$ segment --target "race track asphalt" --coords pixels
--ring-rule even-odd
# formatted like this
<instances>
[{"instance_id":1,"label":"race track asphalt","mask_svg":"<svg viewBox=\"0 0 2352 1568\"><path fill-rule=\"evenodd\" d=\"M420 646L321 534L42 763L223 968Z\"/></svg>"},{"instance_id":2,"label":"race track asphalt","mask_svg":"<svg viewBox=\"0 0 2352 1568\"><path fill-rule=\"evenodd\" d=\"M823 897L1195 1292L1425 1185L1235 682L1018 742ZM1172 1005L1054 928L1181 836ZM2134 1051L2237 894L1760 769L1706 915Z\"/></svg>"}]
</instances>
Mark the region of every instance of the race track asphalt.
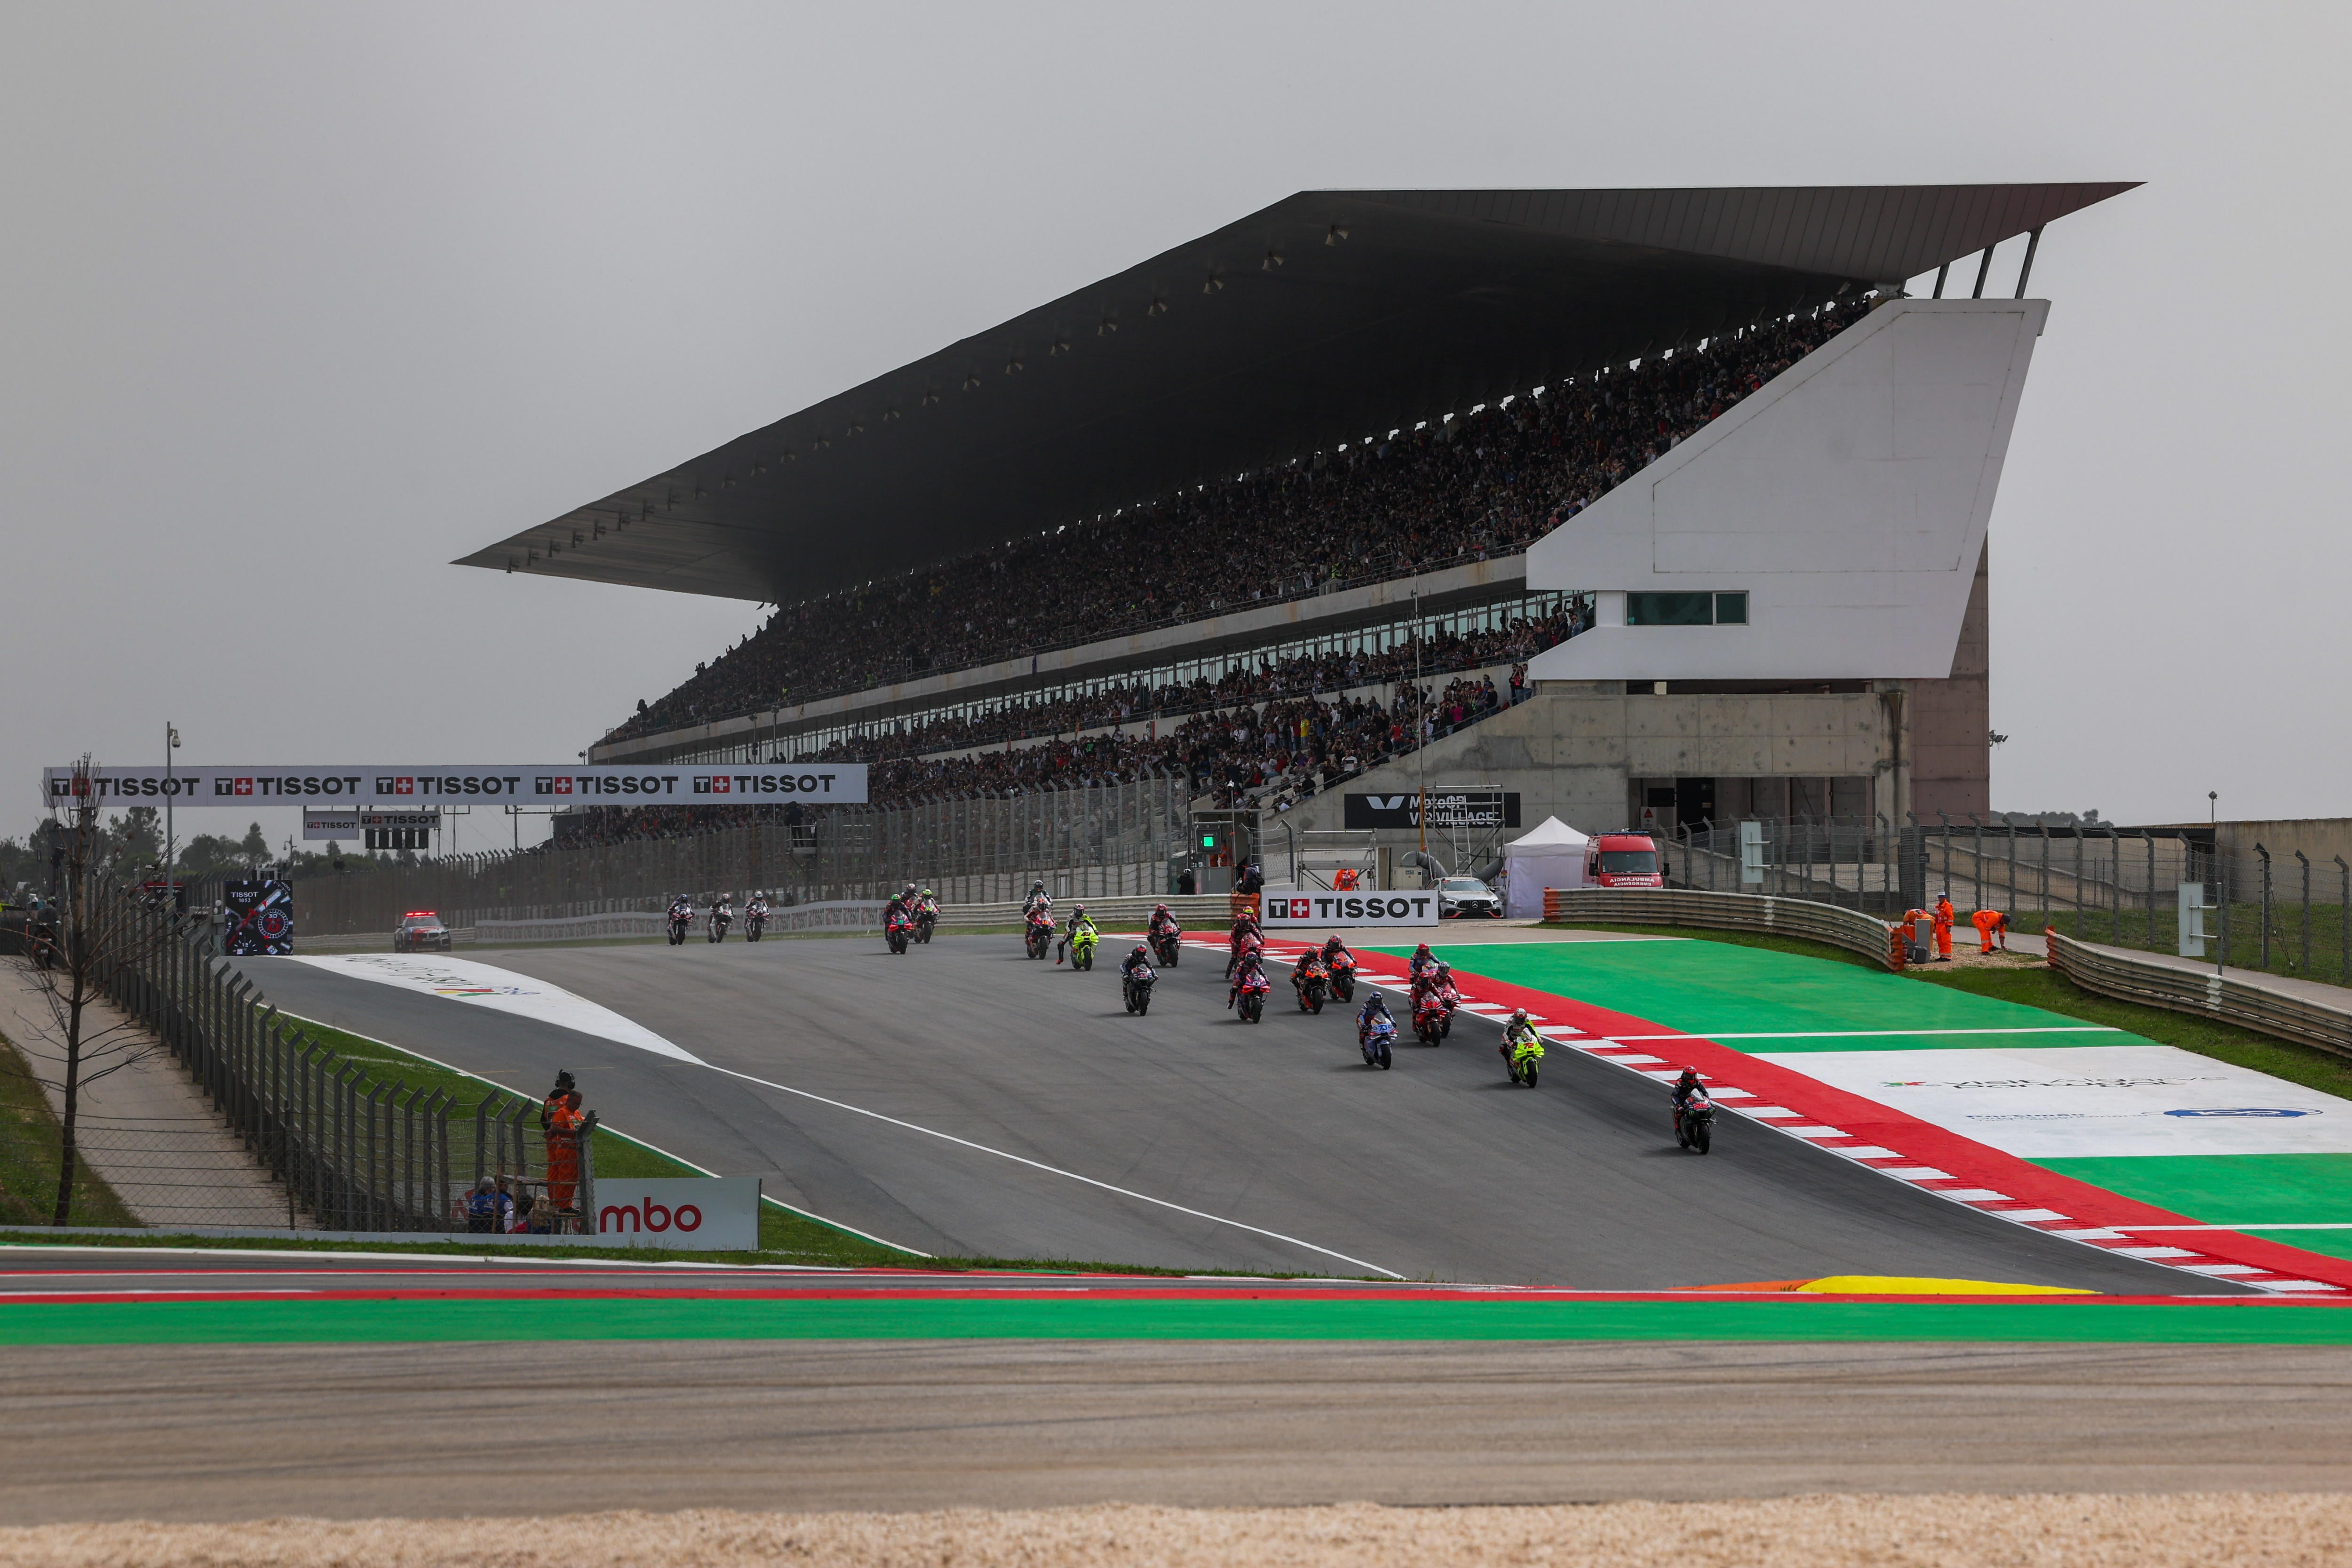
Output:
<instances>
[{"instance_id":1,"label":"race track asphalt","mask_svg":"<svg viewBox=\"0 0 2352 1568\"><path fill-rule=\"evenodd\" d=\"M243 962L268 999L291 1013L393 1043L533 1094L568 1067L611 1125L724 1174L760 1174L770 1195L832 1221L931 1255L1103 1261L1179 1268L1320 1273L1633 1289L1856 1273L1982 1279L2148 1295L2230 1289L2041 1235L1941 1200L1734 1117L1720 1122L1714 1154L1696 1158L1673 1145L1662 1089L1567 1051L1553 1052L1539 1090L1509 1086L1496 1054L1496 1026L1465 1015L1443 1047L1403 1047L1386 1073L1362 1065L1345 1008L1311 1017L1279 1009L1253 1027L1228 1014L1216 954L1189 949L1142 1019L1125 1014L1112 966L1084 974L1024 959L1011 936L948 937L897 958L873 938L478 951L467 956L547 981L620 1012L712 1065L699 1067L530 1020L278 959Z\"/></svg>"}]
</instances>

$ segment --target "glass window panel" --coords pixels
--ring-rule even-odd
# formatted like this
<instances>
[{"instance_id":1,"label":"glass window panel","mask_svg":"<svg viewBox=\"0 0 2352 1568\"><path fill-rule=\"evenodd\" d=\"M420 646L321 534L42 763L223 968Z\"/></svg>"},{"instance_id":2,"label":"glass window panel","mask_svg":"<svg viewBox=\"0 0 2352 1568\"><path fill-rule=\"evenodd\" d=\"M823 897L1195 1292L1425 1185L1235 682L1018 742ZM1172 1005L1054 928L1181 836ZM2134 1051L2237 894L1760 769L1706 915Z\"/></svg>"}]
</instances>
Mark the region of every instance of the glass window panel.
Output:
<instances>
[{"instance_id":1,"label":"glass window panel","mask_svg":"<svg viewBox=\"0 0 2352 1568\"><path fill-rule=\"evenodd\" d=\"M1675 592L1629 592L1626 596L1628 626L1698 626L1713 624L1715 595L1707 593Z\"/></svg>"}]
</instances>

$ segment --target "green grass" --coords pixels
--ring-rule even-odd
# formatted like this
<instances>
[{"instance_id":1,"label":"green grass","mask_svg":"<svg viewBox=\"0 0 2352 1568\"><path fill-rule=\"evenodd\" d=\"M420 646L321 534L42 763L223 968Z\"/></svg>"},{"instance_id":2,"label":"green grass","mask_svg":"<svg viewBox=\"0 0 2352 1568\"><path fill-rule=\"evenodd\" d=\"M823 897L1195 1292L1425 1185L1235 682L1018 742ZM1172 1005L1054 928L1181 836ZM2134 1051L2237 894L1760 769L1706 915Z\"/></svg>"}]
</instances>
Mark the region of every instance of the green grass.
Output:
<instances>
[{"instance_id":1,"label":"green grass","mask_svg":"<svg viewBox=\"0 0 2352 1568\"><path fill-rule=\"evenodd\" d=\"M2200 1016L2116 1000L2083 991L2045 965L2037 963L2002 969L1927 968L1907 970L1902 978L2055 1013L2088 1023L2120 1028L2155 1042L2255 1070L2333 1095L2352 1099L2352 1059ZM1880 966L1840 948L1799 938L1702 928L1612 925L1571 928L1657 933L1665 929L1683 938L1808 956L1884 973Z\"/></svg>"},{"instance_id":2,"label":"green grass","mask_svg":"<svg viewBox=\"0 0 2352 1568\"><path fill-rule=\"evenodd\" d=\"M47 1225L53 1219L62 1142L61 1127L26 1058L5 1037L0 1037L0 1224ZM119 1197L82 1160L77 1162L76 1177L69 1201L68 1225L136 1226L139 1222Z\"/></svg>"}]
</instances>

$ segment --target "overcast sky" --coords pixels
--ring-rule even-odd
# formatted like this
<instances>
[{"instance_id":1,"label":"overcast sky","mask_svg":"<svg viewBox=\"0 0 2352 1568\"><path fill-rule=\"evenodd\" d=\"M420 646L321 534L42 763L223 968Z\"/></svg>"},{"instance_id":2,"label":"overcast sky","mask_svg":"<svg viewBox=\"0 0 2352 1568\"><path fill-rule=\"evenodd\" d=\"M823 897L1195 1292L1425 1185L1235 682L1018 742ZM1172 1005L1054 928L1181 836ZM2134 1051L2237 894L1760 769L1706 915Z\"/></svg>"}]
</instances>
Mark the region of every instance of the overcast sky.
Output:
<instances>
[{"instance_id":1,"label":"overcast sky","mask_svg":"<svg viewBox=\"0 0 2352 1568\"><path fill-rule=\"evenodd\" d=\"M2347 10L2340 6L1952 5L895 6L735 5L29 5L0 7L0 613L10 669L0 720L0 835L31 826L44 763L157 763L167 717L195 763L565 760L756 623L754 605L452 567L453 559L1303 188L1764 184L2145 179L2147 186L2051 226L2032 288L2052 300L1991 528L1996 808L2099 810L2123 822L2223 816L2346 816L2352 752L2345 688L2352 547L2339 512L2344 393Z\"/></svg>"}]
</instances>

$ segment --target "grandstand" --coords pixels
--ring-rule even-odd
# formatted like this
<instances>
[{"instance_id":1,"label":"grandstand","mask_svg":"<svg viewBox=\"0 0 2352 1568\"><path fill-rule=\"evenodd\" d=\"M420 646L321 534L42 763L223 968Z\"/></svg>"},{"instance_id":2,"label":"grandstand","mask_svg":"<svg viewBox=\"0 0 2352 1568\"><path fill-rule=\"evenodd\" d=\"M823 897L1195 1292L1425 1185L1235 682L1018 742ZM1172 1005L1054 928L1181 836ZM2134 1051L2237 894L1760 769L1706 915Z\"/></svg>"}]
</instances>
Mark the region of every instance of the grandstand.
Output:
<instances>
[{"instance_id":1,"label":"grandstand","mask_svg":"<svg viewBox=\"0 0 2352 1568\"><path fill-rule=\"evenodd\" d=\"M1887 817L1987 810L1985 531L2043 302L2023 298L2043 224L2128 187L2103 184L1687 191L1305 193L476 554L466 563L761 600L778 606L763 628L616 724L591 751L595 761L866 760L877 803L1177 778L1199 806L1290 813L1294 828L1338 827L1338 792L1491 783L1588 830L1761 813ZM569 839L669 833L767 809L723 808L566 823ZM2028 235L2013 299L1982 299L1993 247ZM1953 262L1981 256L1970 298L1944 297ZM1907 298L1907 281L1933 273L1933 298Z\"/></svg>"}]
</instances>

